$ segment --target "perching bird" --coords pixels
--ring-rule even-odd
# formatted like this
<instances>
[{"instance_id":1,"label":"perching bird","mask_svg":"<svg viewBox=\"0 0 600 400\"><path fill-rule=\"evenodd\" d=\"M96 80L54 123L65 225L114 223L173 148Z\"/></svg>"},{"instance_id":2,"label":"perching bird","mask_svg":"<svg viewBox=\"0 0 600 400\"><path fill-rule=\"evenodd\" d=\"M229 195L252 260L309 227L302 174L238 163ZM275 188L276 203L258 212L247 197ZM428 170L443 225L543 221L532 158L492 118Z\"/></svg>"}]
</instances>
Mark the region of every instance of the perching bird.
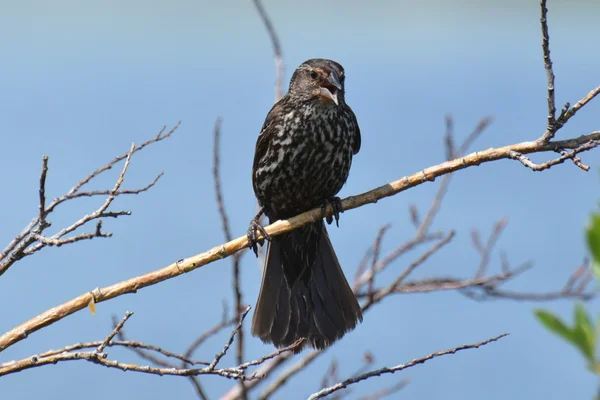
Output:
<instances>
[{"instance_id":1,"label":"perching bird","mask_svg":"<svg viewBox=\"0 0 600 400\"><path fill-rule=\"evenodd\" d=\"M300 65L292 76L288 92L269 112L257 140L252 173L253 188L262 210L252 222L248 232L249 242L256 252L257 231L265 232L257 222L263 211L271 223L281 219L286 219L316 207L323 207L328 203L333 204L337 224L340 198L335 197L347 180L353 155L359 152L361 144L360 132L355 115L344 100L344 68L336 62L325 59L311 59ZM289 346L302 337L311 347L325 348L351 330L362 320L361 308L344 275L329 238L323 220L270 239L268 247L261 288L253 319L252 334L279 347Z\"/></svg>"}]
</instances>

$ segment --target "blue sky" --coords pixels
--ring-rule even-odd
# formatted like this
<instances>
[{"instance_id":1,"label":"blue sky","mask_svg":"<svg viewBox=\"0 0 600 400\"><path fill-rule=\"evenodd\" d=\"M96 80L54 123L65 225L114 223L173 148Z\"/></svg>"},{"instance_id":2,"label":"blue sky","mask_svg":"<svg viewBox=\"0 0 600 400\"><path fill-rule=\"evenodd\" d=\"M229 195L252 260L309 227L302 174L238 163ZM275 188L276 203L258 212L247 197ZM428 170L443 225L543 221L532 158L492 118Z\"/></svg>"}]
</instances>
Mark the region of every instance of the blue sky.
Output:
<instances>
[{"instance_id":1,"label":"blue sky","mask_svg":"<svg viewBox=\"0 0 600 400\"><path fill-rule=\"evenodd\" d=\"M183 122L174 137L135 156L124 186L141 187L162 170L166 173L156 188L140 196L118 199L112 208L133 210L133 216L104 222L114 237L45 251L18 263L0 279L0 295L2 332L81 293L159 268L177 259L199 253L223 241L212 185L212 127L217 116L223 117L222 186L234 236L242 235L255 211L250 172L256 135L273 101L274 70L270 42L250 2L161 1L64 2L3 2L0 32L5 39L0 77L0 117L2 121L0 175L3 185L0 242L8 243L37 212L37 187L42 155L49 155L48 198L60 195L93 169L155 134L163 126ZM341 197L359 193L443 161L444 115L453 114L457 137L467 135L481 117L491 115L495 120L473 150L536 139L543 131L546 119L546 80L541 57L538 2L436 1L421 5L405 1L373 2L370 8L356 1L265 2L282 40L286 65L286 83L295 67L308 58L327 57L343 63L347 74L347 100L357 115L364 141ZM406 398L496 399L515 398L591 398L597 383L575 351L543 330L531 316L535 304L509 301L473 302L453 292L393 296L367 314L363 324L285 387L300 398L316 390L332 356L340 361L342 377L353 373L366 347L375 355L375 367L403 363L431 352L508 332L511 336L481 349L437 359L397 375L373 379L354 388L353 397L409 377L412 381L402 392ZM455 241L422 266L416 276L472 275L479 260L469 241L473 227L487 235L498 217L509 217L509 224L498 245L515 264L532 259L535 268L506 287L516 290L541 291L559 289L586 254L582 229L599 196L597 151L581 157L593 168L587 174L569 164L536 174L513 161L501 161L458 172L433 229L458 231ZM99 305L95 317L83 311L37 333L2 353L1 362L81 341L102 339L110 329L111 315L136 312L126 325L127 336L181 352L196 335L219 321L222 297L231 298L230 261L225 260L156 286ZM80 362L35 369L3 378L0 387L14 398L108 398L195 398L187 380L118 372ZM590 1L549 1L552 55L555 65L558 104L576 101L599 83L596 20L598 5ZM432 201L437 184L430 184L344 214L339 229L329 229L339 259L350 277L382 224L392 222L383 252L413 235L407 207L415 203L423 213ZM598 130L599 101L587 106L558 134L562 139ZM258 262L245 255L242 271L245 302L254 305L261 279ZM101 199L76 201L51 220L59 228L99 206ZM201 381L215 398L232 384L222 378L208 377ZM226 338L219 335L202 348L197 358L211 358ZM271 351L254 338L247 341L248 358ZM572 302L562 301L544 305L570 318ZM118 171L112 171L93 185L98 189L112 185ZM109 355L120 360L137 360L132 354L110 349ZM398 272L420 254L414 253L393 266ZM494 272L500 269L497 251L491 264ZM544 161L548 154L531 158Z\"/></svg>"}]
</instances>

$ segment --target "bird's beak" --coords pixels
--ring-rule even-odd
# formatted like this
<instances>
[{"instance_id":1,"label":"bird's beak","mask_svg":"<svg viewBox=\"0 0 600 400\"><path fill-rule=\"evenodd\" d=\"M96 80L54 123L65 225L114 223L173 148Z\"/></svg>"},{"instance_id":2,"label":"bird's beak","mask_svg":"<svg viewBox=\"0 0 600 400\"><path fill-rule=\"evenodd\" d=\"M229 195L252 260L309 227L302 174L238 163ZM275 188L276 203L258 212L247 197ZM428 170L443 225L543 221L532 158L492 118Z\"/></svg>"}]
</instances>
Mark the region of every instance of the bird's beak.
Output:
<instances>
[{"instance_id":1,"label":"bird's beak","mask_svg":"<svg viewBox=\"0 0 600 400\"><path fill-rule=\"evenodd\" d=\"M330 102L328 101L333 101L336 106L339 105L337 97L338 91L342 89L342 85L340 82L340 78L336 71L331 71L328 76L321 84L321 88L319 91L319 96L321 97L321 101Z\"/></svg>"},{"instance_id":2,"label":"bird's beak","mask_svg":"<svg viewBox=\"0 0 600 400\"><path fill-rule=\"evenodd\" d=\"M336 90L342 90L342 86L339 79L337 72L332 70L329 75L327 79L327 82L332 86L336 88L338 89Z\"/></svg>"},{"instance_id":3,"label":"bird's beak","mask_svg":"<svg viewBox=\"0 0 600 400\"><path fill-rule=\"evenodd\" d=\"M336 71L331 71L328 76L321 84L321 89L319 92L319 96L321 96L321 100L326 102L333 101L337 107L338 103L337 95L339 90L342 90L342 85L340 82L340 78Z\"/></svg>"},{"instance_id":4,"label":"bird's beak","mask_svg":"<svg viewBox=\"0 0 600 400\"><path fill-rule=\"evenodd\" d=\"M323 83L323 85L320 89L319 95L323 101L331 101L338 105L339 105L337 97L338 90L342 90L342 86L340 82L338 74L334 71L331 71L327 79Z\"/></svg>"},{"instance_id":5,"label":"bird's beak","mask_svg":"<svg viewBox=\"0 0 600 400\"><path fill-rule=\"evenodd\" d=\"M321 87L319 93L322 101L331 101L338 105L337 92L335 89L333 89L334 93L329 89L325 87Z\"/></svg>"}]
</instances>

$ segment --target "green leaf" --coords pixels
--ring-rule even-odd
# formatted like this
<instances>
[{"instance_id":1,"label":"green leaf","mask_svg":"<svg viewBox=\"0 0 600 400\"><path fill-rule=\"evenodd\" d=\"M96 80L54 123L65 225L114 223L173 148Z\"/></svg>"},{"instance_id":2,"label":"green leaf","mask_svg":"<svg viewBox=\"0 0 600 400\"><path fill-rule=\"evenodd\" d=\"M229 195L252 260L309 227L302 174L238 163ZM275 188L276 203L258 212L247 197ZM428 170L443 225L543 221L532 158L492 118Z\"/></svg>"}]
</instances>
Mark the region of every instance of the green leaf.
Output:
<instances>
[{"instance_id":1,"label":"green leaf","mask_svg":"<svg viewBox=\"0 0 600 400\"><path fill-rule=\"evenodd\" d=\"M594 259L591 262L591 269L594 276L596 280L600 282L600 262Z\"/></svg>"},{"instance_id":2,"label":"green leaf","mask_svg":"<svg viewBox=\"0 0 600 400\"><path fill-rule=\"evenodd\" d=\"M595 345L596 341L595 328L582 304L577 304L574 311L575 321L575 326L573 330L574 343L583 354L587 361L589 361L592 365L595 361Z\"/></svg>"},{"instance_id":3,"label":"green leaf","mask_svg":"<svg viewBox=\"0 0 600 400\"><path fill-rule=\"evenodd\" d=\"M600 214L595 214L595 213L591 215L591 218L586 228L586 233L588 246L593 259L595 262L600 263Z\"/></svg>"},{"instance_id":4,"label":"green leaf","mask_svg":"<svg viewBox=\"0 0 600 400\"><path fill-rule=\"evenodd\" d=\"M539 309L534 311L535 315L542 325L552 332L560 336L567 341L573 344L577 343L576 342L574 336L574 332L567 326L564 323L559 317L548 311Z\"/></svg>"}]
</instances>

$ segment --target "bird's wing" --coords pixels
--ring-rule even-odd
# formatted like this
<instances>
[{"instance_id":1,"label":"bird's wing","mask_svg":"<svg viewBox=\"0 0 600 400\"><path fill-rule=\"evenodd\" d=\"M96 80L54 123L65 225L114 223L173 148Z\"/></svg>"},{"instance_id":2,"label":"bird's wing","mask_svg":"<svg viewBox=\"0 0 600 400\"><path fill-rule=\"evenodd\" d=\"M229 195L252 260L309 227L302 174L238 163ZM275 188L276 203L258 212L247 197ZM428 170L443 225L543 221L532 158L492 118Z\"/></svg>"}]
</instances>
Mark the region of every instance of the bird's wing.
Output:
<instances>
[{"instance_id":1,"label":"bird's wing","mask_svg":"<svg viewBox=\"0 0 600 400\"><path fill-rule=\"evenodd\" d=\"M356 155L359 151L361 147L361 138L360 129L358 124L357 119L354 113L350 108L351 107L347 107L347 113L350 117L353 123L353 128L355 133L353 150L353 154Z\"/></svg>"},{"instance_id":2,"label":"bird's wing","mask_svg":"<svg viewBox=\"0 0 600 400\"><path fill-rule=\"evenodd\" d=\"M262 158L266 155L273 136L276 135L280 128L283 124L282 99L272 107L265 120L257 139L253 165L253 171L256 171ZM254 188L256 188L255 183L255 174L253 173L252 179Z\"/></svg>"}]
</instances>

